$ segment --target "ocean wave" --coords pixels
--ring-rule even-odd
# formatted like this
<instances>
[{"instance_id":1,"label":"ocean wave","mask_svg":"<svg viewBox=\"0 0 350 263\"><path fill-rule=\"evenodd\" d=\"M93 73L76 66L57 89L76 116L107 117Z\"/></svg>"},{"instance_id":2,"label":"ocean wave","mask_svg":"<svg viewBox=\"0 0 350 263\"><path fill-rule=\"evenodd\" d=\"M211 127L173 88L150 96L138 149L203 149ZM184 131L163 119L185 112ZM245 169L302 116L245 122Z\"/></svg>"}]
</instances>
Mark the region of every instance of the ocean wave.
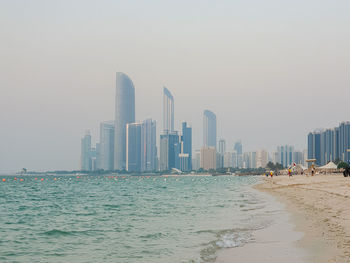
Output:
<instances>
[{"instance_id":1,"label":"ocean wave","mask_svg":"<svg viewBox=\"0 0 350 263\"><path fill-rule=\"evenodd\" d=\"M89 232L91 231L67 231L56 229L51 229L53 230L46 231L42 233L43 235L53 237L71 236L84 235L89 235ZM94 232L96 232L95 230Z\"/></svg>"},{"instance_id":2,"label":"ocean wave","mask_svg":"<svg viewBox=\"0 0 350 263\"><path fill-rule=\"evenodd\" d=\"M65 236L74 235L76 234L71 231L66 231L56 229L50 230L42 233L43 235L52 236Z\"/></svg>"}]
</instances>

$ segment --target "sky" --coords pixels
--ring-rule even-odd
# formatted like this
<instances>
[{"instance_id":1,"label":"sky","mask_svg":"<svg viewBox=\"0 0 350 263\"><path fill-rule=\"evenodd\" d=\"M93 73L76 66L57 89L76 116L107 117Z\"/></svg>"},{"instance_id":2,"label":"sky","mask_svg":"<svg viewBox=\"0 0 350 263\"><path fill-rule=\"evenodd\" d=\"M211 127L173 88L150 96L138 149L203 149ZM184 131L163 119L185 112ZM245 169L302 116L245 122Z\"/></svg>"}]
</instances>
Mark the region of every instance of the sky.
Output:
<instances>
[{"instance_id":1,"label":"sky","mask_svg":"<svg viewBox=\"0 0 350 263\"><path fill-rule=\"evenodd\" d=\"M115 72L124 72L131 78L135 86L136 106L136 120L141 121L150 117L157 120L158 132L162 125L162 89L165 85L173 94L175 102L175 128L180 129L182 121L187 121L193 128L193 149L199 149L202 144L203 110L208 109L216 113L218 124L218 137L226 139L228 150L232 150L235 141L241 138L245 152L263 149L274 151L278 145L290 144L301 150L306 148L307 133L315 129L336 127L341 121L350 121L350 2L346 0L264 0L172 1L162 0L134 1L45 0L37 1L0 0L0 172L17 171L24 167L30 170L66 170L79 169L80 157L80 140L87 129L91 130L94 143L98 141L100 122L114 119L115 84Z\"/></svg>"}]
</instances>

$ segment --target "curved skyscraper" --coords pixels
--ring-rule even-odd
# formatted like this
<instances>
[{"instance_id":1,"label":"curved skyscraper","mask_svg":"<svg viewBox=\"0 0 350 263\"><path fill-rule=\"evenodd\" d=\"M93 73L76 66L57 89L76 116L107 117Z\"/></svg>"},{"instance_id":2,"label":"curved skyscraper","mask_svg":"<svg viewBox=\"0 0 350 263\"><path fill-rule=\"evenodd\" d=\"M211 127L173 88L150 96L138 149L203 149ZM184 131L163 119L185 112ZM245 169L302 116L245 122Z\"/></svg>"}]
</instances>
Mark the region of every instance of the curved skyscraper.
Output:
<instances>
[{"instance_id":1,"label":"curved skyscraper","mask_svg":"<svg viewBox=\"0 0 350 263\"><path fill-rule=\"evenodd\" d=\"M166 134L172 133L174 130L174 99L172 95L169 90L165 87L164 86L163 93L163 132Z\"/></svg>"},{"instance_id":2,"label":"curved skyscraper","mask_svg":"<svg viewBox=\"0 0 350 263\"><path fill-rule=\"evenodd\" d=\"M116 89L115 112L115 120L114 157L114 170L121 170L126 168L126 124L135 122L135 91L133 83L129 77L126 74L118 72L116 75Z\"/></svg>"},{"instance_id":3,"label":"curved skyscraper","mask_svg":"<svg viewBox=\"0 0 350 263\"><path fill-rule=\"evenodd\" d=\"M206 110L204 111L203 122L203 146L206 147L212 147L216 148L216 140L217 126L216 115L212 112L208 110Z\"/></svg>"}]
</instances>

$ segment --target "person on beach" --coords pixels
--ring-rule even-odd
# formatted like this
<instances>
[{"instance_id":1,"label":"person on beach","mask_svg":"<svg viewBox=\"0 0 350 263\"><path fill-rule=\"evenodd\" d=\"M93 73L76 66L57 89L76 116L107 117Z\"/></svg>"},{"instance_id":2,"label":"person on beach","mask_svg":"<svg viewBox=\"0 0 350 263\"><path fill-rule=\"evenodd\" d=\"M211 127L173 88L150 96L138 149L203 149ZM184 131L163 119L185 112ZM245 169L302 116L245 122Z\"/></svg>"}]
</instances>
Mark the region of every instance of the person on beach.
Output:
<instances>
[{"instance_id":1,"label":"person on beach","mask_svg":"<svg viewBox=\"0 0 350 263\"><path fill-rule=\"evenodd\" d=\"M311 176L314 176L315 172L314 168L312 168L311 171Z\"/></svg>"},{"instance_id":2,"label":"person on beach","mask_svg":"<svg viewBox=\"0 0 350 263\"><path fill-rule=\"evenodd\" d=\"M270 171L270 175L272 179L273 176L273 171Z\"/></svg>"},{"instance_id":3,"label":"person on beach","mask_svg":"<svg viewBox=\"0 0 350 263\"><path fill-rule=\"evenodd\" d=\"M292 176L291 169L288 169L288 176L291 177Z\"/></svg>"}]
</instances>

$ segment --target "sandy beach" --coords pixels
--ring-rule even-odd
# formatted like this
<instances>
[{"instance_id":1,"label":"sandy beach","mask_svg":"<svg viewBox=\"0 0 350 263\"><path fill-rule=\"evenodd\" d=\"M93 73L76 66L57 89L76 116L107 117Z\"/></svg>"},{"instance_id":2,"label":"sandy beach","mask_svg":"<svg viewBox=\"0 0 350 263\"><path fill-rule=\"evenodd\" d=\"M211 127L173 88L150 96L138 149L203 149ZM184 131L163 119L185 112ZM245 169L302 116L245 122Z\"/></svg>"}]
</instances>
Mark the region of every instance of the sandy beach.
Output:
<instances>
[{"instance_id":1,"label":"sandy beach","mask_svg":"<svg viewBox=\"0 0 350 263\"><path fill-rule=\"evenodd\" d=\"M294 176L290 178L285 176L270 178L266 178L263 184L258 185L256 188L276 196L279 201L285 204L287 209L292 216L292 221L296 226L296 230L304 233L303 238L295 243L296 245L308 251L307 255L306 262L350 262L350 178L345 178L339 174L331 175L317 175L313 177L299 176Z\"/></svg>"},{"instance_id":2,"label":"sandy beach","mask_svg":"<svg viewBox=\"0 0 350 263\"><path fill-rule=\"evenodd\" d=\"M272 226L266 229L258 231L255 235L256 242L242 247L224 250L218 255L217 262L223 263L236 262L305 262L310 263L341 262L350 262L350 179L338 174L333 175L299 176L281 176L272 178L265 178L263 183L255 186L256 189L274 197L284 206L290 216L280 216Z\"/></svg>"}]
</instances>

